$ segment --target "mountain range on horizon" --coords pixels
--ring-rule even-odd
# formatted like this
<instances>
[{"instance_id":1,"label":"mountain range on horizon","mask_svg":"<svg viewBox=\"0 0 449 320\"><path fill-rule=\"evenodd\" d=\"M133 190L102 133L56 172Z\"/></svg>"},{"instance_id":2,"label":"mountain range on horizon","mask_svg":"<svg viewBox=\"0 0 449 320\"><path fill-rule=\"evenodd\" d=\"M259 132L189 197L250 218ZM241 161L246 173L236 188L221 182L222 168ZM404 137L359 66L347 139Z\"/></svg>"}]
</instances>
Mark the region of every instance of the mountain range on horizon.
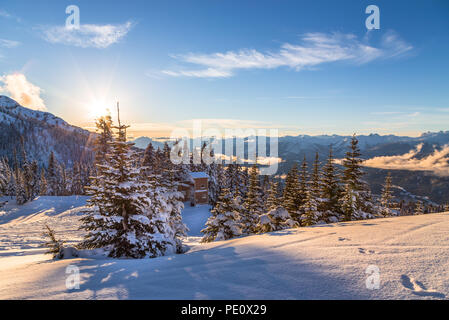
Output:
<instances>
[{"instance_id":1,"label":"mountain range on horizon","mask_svg":"<svg viewBox=\"0 0 449 320\"><path fill-rule=\"evenodd\" d=\"M394 182L398 187L398 192L416 194L430 199L438 203L449 201L449 131L425 132L418 137L373 134L357 136L367 172L366 178L375 193L379 193L387 172L392 172ZM31 158L37 160L41 166L45 166L52 150L57 160L69 167L76 162L91 162L93 158L92 151L92 142L96 134L69 124L64 120L50 113L25 108L9 97L0 96L0 158L5 157L14 162L14 156L20 158L23 138L26 154ZM333 135L316 135L280 136L278 142L279 176L284 175L295 162L301 162L305 156L311 164L318 151L322 164L326 159L331 145L336 159L343 158L351 136ZM140 137L131 141L139 148L145 149L150 142L156 148L161 148L166 141L172 143L169 139L154 139L146 137ZM245 138L246 145L249 139ZM414 174L410 175L411 170Z\"/></svg>"}]
</instances>

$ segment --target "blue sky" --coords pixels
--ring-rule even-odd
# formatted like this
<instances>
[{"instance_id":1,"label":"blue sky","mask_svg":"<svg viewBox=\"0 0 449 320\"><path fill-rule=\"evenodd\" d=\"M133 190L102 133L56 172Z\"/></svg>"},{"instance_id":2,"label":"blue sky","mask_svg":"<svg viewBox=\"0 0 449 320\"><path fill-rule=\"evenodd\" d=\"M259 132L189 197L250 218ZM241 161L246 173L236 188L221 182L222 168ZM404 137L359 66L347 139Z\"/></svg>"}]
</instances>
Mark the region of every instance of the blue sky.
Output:
<instances>
[{"instance_id":1,"label":"blue sky","mask_svg":"<svg viewBox=\"0 0 449 320\"><path fill-rule=\"evenodd\" d=\"M160 136L169 134L174 127L190 127L192 119L206 119L207 125L220 127L265 128L279 128L282 134L334 134L367 133L417 135L425 131L447 130L449 120L449 3L445 1L259 1L48 1L0 1L0 86L3 93L14 97L31 107L47 110L74 124L88 127L104 108L113 105L116 99L121 100L123 119L132 125L132 135ZM66 7L73 4L80 8L81 30L65 30ZM365 7L375 3L380 9L380 30L367 31Z\"/></svg>"}]
</instances>

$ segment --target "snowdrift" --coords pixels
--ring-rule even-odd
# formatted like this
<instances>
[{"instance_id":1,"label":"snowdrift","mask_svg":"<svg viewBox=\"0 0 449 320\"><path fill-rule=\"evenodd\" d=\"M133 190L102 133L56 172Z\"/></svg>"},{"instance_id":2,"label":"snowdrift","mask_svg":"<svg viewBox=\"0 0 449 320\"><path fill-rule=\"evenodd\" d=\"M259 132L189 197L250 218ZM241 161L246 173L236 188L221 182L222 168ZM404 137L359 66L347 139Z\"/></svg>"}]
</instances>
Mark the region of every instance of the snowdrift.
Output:
<instances>
[{"instance_id":1,"label":"snowdrift","mask_svg":"<svg viewBox=\"0 0 449 320\"><path fill-rule=\"evenodd\" d=\"M9 204L0 210L0 299L447 299L449 295L449 213L390 218L324 225L287 230L208 244L198 244L198 232L208 213L205 207L189 208L185 215L192 233L189 238L191 249L186 254L139 260L125 259L110 259L100 255L89 257L54 261L48 256L43 255L44 249L40 248L42 227L44 222L54 227L58 235L74 243L79 240L78 221L86 199L81 197L43 197L20 208ZM67 270L73 270L74 266L80 271L80 289L66 289ZM377 266L379 271L379 289L370 289L366 282L372 274L368 266Z\"/></svg>"}]
</instances>

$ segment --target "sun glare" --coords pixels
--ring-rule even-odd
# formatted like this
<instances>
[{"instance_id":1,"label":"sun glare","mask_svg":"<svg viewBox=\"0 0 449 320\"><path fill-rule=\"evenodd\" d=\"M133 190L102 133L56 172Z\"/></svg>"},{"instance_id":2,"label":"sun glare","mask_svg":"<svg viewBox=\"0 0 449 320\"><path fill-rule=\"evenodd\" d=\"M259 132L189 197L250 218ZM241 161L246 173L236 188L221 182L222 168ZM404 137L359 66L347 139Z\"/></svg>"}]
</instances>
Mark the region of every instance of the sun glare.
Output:
<instances>
[{"instance_id":1,"label":"sun glare","mask_svg":"<svg viewBox=\"0 0 449 320\"><path fill-rule=\"evenodd\" d=\"M103 101L94 100L87 104L89 118L92 119L96 119L102 116L109 114L112 107Z\"/></svg>"}]
</instances>

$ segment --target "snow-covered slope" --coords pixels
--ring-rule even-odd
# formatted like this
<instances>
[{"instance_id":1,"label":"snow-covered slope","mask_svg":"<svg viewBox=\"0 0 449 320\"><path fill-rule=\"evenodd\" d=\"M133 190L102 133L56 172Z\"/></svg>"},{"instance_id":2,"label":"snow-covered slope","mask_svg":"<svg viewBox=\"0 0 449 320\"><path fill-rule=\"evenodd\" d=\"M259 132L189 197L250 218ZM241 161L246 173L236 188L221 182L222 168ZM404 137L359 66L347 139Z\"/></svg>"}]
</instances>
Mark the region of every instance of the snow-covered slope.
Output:
<instances>
[{"instance_id":1,"label":"snow-covered slope","mask_svg":"<svg viewBox=\"0 0 449 320\"><path fill-rule=\"evenodd\" d=\"M57 159L65 164L70 166L76 161L88 161L91 156L90 148L89 144L92 138L90 132L75 126L69 124L61 118L57 117L50 113L28 109L20 105L15 101L8 97L0 95L0 157L6 156L13 164L13 150L15 149L18 155L20 162L21 148L21 137L23 137L25 149L29 158L37 161L41 164L46 164L50 152L53 151Z\"/></svg>"},{"instance_id":2,"label":"snow-covered slope","mask_svg":"<svg viewBox=\"0 0 449 320\"><path fill-rule=\"evenodd\" d=\"M71 125L50 113L33 110L23 107L12 99L5 96L0 96L0 157L6 157L12 163L14 163L14 150L16 150L18 161L22 161L21 157L22 153L21 140L23 140L28 159L37 160L39 164L46 165L51 151L55 153L56 159L67 166L71 166L75 162L90 162L92 157L91 146L91 142L93 139L93 134L83 129Z\"/></svg>"},{"instance_id":3,"label":"snow-covered slope","mask_svg":"<svg viewBox=\"0 0 449 320\"><path fill-rule=\"evenodd\" d=\"M81 133L86 131L78 127L72 126L62 119L50 113L31 109L24 107L19 104L14 100L6 96L0 96L0 114L5 118L1 121L4 123L14 123L19 120L32 121L39 121L44 123L50 126L57 126L66 130L79 132Z\"/></svg>"},{"instance_id":4,"label":"snow-covered slope","mask_svg":"<svg viewBox=\"0 0 449 320\"><path fill-rule=\"evenodd\" d=\"M85 199L73 197L61 198L43 197L20 210L10 204L0 210L0 235L2 243L10 243L0 248L0 298L55 299L295 299L442 299L449 298L449 213L381 219L301 228L207 244L195 244L186 254L139 260L109 259L102 256L53 261L37 247L42 224L46 221L56 228L57 234L75 241L80 235L75 231L80 211ZM69 265L79 267L81 280L80 289L66 290L65 282L67 278L66 269ZM197 209L187 208L186 216L191 228L197 230L205 212L204 206ZM367 289L366 281L369 276L366 272L369 265L379 267L380 285L378 290Z\"/></svg>"}]
</instances>

